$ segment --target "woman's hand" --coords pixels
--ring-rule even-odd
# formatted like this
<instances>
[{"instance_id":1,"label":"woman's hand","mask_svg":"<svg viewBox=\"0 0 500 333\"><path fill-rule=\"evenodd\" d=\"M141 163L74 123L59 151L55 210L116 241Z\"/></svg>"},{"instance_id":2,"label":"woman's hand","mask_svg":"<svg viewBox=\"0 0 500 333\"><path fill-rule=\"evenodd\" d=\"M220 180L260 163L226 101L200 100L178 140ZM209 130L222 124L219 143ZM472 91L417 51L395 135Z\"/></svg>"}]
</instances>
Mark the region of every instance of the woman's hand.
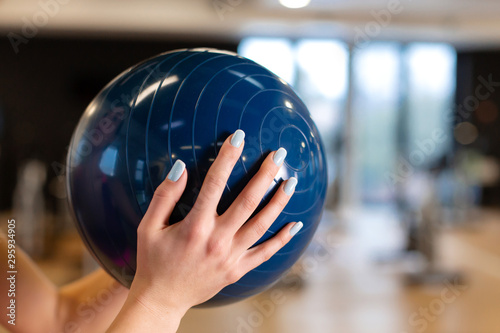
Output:
<instances>
[{"instance_id":1,"label":"woman's hand","mask_svg":"<svg viewBox=\"0 0 500 333\"><path fill-rule=\"evenodd\" d=\"M157 320L160 326L162 321L169 322L168 327L175 330L180 319L189 308L211 298L224 287L239 280L243 275L267 260L287 243L296 232L302 227L302 223L290 223L273 237L260 245L250 248L254 243L262 237L286 205L294 190L297 180L293 177L284 182L267 205L257 214L247 221L257 207L280 168L287 153L283 148L269 154L258 171L224 214L218 216L216 209L231 172L243 149L244 132L239 130L226 140L207 174L200 192L192 209L182 221L168 226L168 219L185 188L188 176L183 162L177 160L166 179L157 189L147 212L139 226L138 233L137 270L125 307L139 307ZM130 324L121 328L132 330ZM147 325L154 325L151 320Z\"/></svg>"}]
</instances>

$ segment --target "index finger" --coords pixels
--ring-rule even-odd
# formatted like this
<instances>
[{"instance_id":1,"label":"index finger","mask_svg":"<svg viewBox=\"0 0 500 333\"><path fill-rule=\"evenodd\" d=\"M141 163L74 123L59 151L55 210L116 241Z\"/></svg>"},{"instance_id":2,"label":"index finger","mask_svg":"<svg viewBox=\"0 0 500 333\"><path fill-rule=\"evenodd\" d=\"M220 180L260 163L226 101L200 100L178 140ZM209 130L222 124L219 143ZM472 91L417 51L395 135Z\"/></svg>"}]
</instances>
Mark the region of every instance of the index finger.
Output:
<instances>
[{"instance_id":1,"label":"index finger","mask_svg":"<svg viewBox=\"0 0 500 333\"><path fill-rule=\"evenodd\" d=\"M193 207L194 211L210 212L217 215L216 209L232 170L242 152L245 134L241 129L239 129L226 139L219 152L215 160L211 166L203 182L203 184L199 194Z\"/></svg>"}]
</instances>

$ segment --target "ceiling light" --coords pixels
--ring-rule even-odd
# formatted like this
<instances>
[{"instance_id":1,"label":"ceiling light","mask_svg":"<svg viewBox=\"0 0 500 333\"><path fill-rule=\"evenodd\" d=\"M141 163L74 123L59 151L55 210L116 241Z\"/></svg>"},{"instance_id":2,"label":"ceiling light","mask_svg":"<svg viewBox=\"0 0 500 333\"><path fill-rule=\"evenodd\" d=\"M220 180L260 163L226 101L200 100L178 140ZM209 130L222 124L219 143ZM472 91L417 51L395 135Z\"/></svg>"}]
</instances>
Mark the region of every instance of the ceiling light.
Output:
<instances>
[{"instance_id":1,"label":"ceiling light","mask_svg":"<svg viewBox=\"0 0 500 333\"><path fill-rule=\"evenodd\" d=\"M293 9L306 7L310 2L312 0L279 0L281 5L288 8L293 8Z\"/></svg>"}]
</instances>

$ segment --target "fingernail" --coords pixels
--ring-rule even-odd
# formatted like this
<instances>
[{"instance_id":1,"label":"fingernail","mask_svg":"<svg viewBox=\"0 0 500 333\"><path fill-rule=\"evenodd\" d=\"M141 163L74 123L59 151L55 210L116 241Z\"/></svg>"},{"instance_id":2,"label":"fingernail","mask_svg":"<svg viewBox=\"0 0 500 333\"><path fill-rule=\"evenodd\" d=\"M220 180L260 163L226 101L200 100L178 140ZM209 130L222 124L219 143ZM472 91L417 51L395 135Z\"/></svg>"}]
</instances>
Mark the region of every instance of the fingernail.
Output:
<instances>
[{"instance_id":1,"label":"fingernail","mask_svg":"<svg viewBox=\"0 0 500 333\"><path fill-rule=\"evenodd\" d=\"M172 167L170 171L167 176L168 179L174 182L178 181L181 176L183 173L186 165L185 164L185 163L180 160L177 160Z\"/></svg>"},{"instance_id":2,"label":"fingernail","mask_svg":"<svg viewBox=\"0 0 500 333\"><path fill-rule=\"evenodd\" d=\"M287 151L283 148L279 148L275 153L273 159L273 160L276 165L280 166L284 160L287 154Z\"/></svg>"},{"instance_id":3,"label":"fingernail","mask_svg":"<svg viewBox=\"0 0 500 333\"><path fill-rule=\"evenodd\" d=\"M293 193L298 182L298 180L294 177L290 177L286 182L284 186L284 192L288 195L294 194Z\"/></svg>"},{"instance_id":4,"label":"fingernail","mask_svg":"<svg viewBox=\"0 0 500 333\"><path fill-rule=\"evenodd\" d=\"M230 141L231 145L237 148L239 148L243 141L245 136L245 132L240 129L238 129L233 135Z\"/></svg>"},{"instance_id":5,"label":"fingernail","mask_svg":"<svg viewBox=\"0 0 500 333\"><path fill-rule=\"evenodd\" d=\"M290 230L290 235L293 236L297 234L301 229L303 227L303 223L299 221L299 222L296 223Z\"/></svg>"}]
</instances>

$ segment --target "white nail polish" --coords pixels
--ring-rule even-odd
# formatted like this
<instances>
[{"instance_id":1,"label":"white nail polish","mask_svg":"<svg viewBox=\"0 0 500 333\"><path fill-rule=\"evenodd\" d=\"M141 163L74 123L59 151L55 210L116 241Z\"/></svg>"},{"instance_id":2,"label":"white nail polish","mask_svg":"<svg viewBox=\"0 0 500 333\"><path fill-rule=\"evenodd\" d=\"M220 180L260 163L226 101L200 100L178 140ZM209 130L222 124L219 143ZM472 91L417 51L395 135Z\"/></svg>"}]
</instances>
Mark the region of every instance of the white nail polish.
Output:
<instances>
[{"instance_id":1,"label":"white nail polish","mask_svg":"<svg viewBox=\"0 0 500 333\"><path fill-rule=\"evenodd\" d=\"M283 148L279 148L275 153L273 159L273 160L276 165L280 166L284 160L287 154L287 151Z\"/></svg>"},{"instance_id":2,"label":"white nail polish","mask_svg":"<svg viewBox=\"0 0 500 333\"><path fill-rule=\"evenodd\" d=\"M243 131L240 129L238 129L233 135L230 141L231 145L237 148L239 148L241 145L244 139L245 135L244 131Z\"/></svg>"},{"instance_id":3,"label":"white nail polish","mask_svg":"<svg viewBox=\"0 0 500 333\"><path fill-rule=\"evenodd\" d=\"M299 222L296 223L290 230L290 232L289 230L291 236L293 236L297 234L301 229L303 227L303 223L299 221Z\"/></svg>"},{"instance_id":4,"label":"white nail polish","mask_svg":"<svg viewBox=\"0 0 500 333\"><path fill-rule=\"evenodd\" d=\"M185 163L180 160L177 160L172 167L170 171L167 176L168 179L174 182L178 181L181 176L183 173L186 165L185 164Z\"/></svg>"},{"instance_id":5,"label":"white nail polish","mask_svg":"<svg viewBox=\"0 0 500 333\"><path fill-rule=\"evenodd\" d=\"M286 182L283 189L286 194L289 195L293 194L293 193L298 182L298 180L294 177L290 177Z\"/></svg>"}]
</instances>

